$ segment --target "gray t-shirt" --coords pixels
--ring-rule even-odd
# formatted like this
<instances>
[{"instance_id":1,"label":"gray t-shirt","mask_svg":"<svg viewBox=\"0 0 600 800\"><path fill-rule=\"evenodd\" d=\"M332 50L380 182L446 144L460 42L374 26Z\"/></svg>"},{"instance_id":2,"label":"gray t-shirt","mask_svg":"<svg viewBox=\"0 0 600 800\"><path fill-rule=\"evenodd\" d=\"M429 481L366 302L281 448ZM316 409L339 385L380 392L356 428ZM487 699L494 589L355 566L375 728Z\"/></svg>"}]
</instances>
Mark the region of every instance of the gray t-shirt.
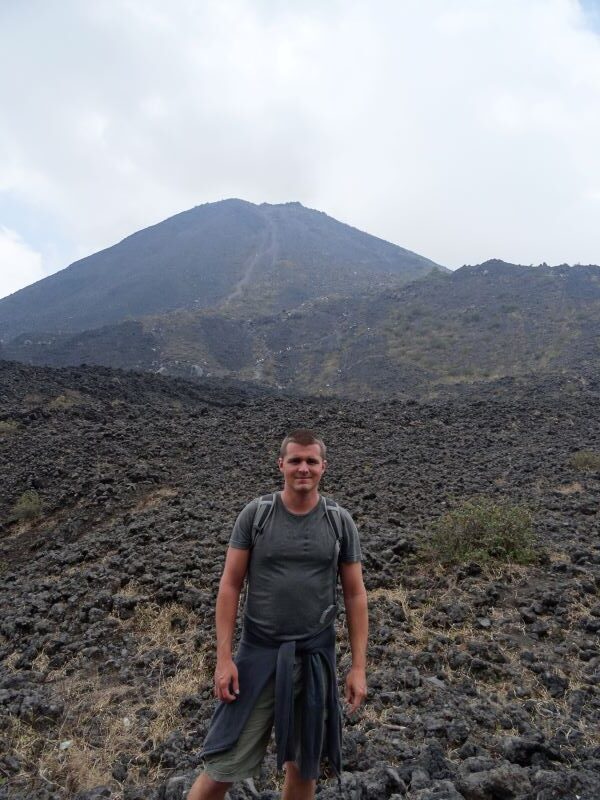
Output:
<instances>
[{"instance_id":1,"label":"gray t-shirt","mask_svg":"<svg viewBox=\"0 0 600 800\"><path fill-rule=\"evenodd\" d=\"M323 499L307 514L299 515L288 512L277 492L273 510L253 547L247 575L248 589L245 614L266 636L281 640L292 640L311 635L331 623L335 613L335 534L327 518ZM339 561L345 563L361 561L361 553L358 532L349 512L341 508L342 534ZM258 502L257 498L245 507L237 518L229 544L237 549L249 549L252 545L252 526Z\"/></svg>"}]
</instances>

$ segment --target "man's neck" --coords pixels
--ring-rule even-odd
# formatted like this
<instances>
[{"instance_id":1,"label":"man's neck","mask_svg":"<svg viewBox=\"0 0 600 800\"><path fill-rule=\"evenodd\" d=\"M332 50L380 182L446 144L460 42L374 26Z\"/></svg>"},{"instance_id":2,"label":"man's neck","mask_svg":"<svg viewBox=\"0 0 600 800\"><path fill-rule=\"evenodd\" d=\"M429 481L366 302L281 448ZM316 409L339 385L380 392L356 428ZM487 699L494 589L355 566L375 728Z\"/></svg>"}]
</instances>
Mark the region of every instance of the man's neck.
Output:
<instances>
[{"instance_id":1,"label":"man's neck","mask_svg":"<svg viewBox=\"0 0 600 800\"><path fill-rule=\"evenodd\" d=\"M299 514L304 514L310 512L318 503L320 499L320 495L316 489L308 493L296 492L285 486L283 490L279 495L286 509L292 513Z\"/></svg>"}]
</instances>

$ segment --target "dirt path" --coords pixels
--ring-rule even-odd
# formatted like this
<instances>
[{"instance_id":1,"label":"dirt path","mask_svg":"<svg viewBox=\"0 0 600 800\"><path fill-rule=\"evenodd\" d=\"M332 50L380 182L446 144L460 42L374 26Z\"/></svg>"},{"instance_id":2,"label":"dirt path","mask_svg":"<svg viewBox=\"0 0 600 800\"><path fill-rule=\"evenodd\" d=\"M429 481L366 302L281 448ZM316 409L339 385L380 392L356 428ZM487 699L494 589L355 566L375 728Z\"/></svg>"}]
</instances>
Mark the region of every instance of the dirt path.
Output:
<instances>
[{"instance_id":1,"label":"dirt path","mask_svg":"<svg viewBox=\"0 0 600 800\"><path fill-rule=\"evenodd\" d=\"M265 228L258 251L249 257L245 263L242 276L224 302L225 307L229 305L243 294L244 289L249 285L257 265L264 262L267 269L273 266L275 261L278 249L278 238L276 228L273 221L266 213L263 217L265 224Z\"/></svg>"}]
</instances>

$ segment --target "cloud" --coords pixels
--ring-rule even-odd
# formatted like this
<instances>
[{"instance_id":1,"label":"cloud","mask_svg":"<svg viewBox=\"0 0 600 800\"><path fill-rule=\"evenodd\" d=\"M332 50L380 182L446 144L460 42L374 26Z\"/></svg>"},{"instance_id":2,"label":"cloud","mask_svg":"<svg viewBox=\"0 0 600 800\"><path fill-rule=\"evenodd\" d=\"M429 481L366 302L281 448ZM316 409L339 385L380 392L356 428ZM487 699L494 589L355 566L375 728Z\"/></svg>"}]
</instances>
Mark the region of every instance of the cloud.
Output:
<instances>
[{"instance_id":1,"label":"cloud","mask_svg":"<svg viewBox=\"0 0 600 800\"><path fill-rule=\"evenodd\" d=\"M26 286L39 280L46 275L42 265L42 255L31 248L20 237L16 232L0 225L0 299Z\"/></svg>"},{"instance_id":2,"label":"cloud","mask_svg":"<svg viewBox=\"0 0 600 800\"><path fill-rule=\"evenodd\" d=\"M55 218L62 234L61 252L73 259L109 245L131 232L193 205L234 195L258 202L297 200L453 267L495 257L524 262L600 261L595 193L600 183L600 38L590 24L590 13L573 0L506 0L502 4L475 0L338 1L277 4L252 0L204 3L176 0L167 7L158 0L106 0L99 5L66 0L60 3L5 4L0 11L0 47L18 82L5 70L0 79L0 104L10 111L0 128L0 190L16 195L33 215L43 210Z\"/></svg>"}]
</instances>

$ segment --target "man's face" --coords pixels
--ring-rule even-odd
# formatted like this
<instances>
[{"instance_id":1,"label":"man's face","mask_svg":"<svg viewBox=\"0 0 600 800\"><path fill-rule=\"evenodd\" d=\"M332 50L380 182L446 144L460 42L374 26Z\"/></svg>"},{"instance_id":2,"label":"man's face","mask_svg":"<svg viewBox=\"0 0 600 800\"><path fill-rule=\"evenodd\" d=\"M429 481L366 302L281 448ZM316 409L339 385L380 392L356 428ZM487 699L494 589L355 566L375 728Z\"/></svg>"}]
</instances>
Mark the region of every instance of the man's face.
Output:
<instances>
[{"instance_id":1,"label":"man's face","mask_svg":"<svg viewBox=\"0 0 600 800\"><path fill-rule=\"evenodd\" d=\"M286 488L303 493L307 493L316 488L326 468L326 462L322 459L319 444L303 445L292 442L287 445L284 458L279 458L279 468L283 475Z\"/></svg>"}]
</instances>

